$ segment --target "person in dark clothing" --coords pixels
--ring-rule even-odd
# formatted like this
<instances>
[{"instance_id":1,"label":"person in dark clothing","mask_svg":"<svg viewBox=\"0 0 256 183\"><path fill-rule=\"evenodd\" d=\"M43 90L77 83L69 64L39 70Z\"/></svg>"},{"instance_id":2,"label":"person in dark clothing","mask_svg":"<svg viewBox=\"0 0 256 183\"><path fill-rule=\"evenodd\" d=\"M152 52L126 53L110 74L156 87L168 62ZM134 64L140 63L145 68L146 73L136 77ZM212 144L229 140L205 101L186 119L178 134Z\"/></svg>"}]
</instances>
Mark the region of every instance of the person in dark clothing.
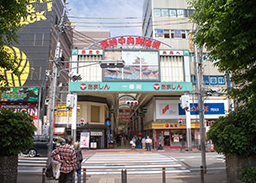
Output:
<instances>
[{"instance_id":1,"label":"person in dark clothing","mask_svg":"<svg viewBox=\"0 0 256 183\"><path fill-rule=\"evenodd\" d=\"M76 152L76 165L77 179L77 183L81 183L81 163L83 160L83 159L80 147L79 142L75 142L74 144L74 148ZM75 175L73 175L73 179L72 183L75 183Z\"/></svg>"}]
</instances>

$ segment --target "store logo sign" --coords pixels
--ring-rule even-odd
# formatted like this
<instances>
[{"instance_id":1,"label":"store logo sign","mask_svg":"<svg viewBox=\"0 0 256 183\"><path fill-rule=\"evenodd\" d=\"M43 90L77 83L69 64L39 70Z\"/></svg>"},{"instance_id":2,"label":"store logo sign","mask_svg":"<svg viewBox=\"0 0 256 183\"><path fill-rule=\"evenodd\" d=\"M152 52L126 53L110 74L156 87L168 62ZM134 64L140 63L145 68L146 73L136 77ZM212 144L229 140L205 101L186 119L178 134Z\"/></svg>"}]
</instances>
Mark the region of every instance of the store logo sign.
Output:
<instances>
[{"instance_id":1,"label":"store logo sign","mask_svg":"<svg viewBox=\"0 0 256 183\"><path fill-rule=\"evenodd\" d=\"M160 89L160 85L158 84L154 84L154 88L155 90L159 90Z\"/></svg>"},{"instance_id":2,"label":"store logo sign","mask_svg":"<svg viewBox=\"0 0 256 183\"><path fill-rule=\"evenodd\" d=\"M86 83L85 85L84 83L80 85L80 88L83 90L85 90L87 86L86 87Z\"/></svg>"}]
</instances>

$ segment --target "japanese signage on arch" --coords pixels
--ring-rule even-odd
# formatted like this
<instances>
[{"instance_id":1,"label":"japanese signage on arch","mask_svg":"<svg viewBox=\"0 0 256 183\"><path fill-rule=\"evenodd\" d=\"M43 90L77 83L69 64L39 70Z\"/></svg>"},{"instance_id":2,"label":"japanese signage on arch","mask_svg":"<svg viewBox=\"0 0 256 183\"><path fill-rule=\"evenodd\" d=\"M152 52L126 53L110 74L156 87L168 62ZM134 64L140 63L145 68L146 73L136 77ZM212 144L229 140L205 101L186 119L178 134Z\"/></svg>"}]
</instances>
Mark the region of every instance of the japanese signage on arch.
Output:
<instances>
[{"instance_id":1,"label":"japanese signage on arch","mask_svg":"<svg viewBox=\"0 0 256 183\"><path fill-rule=\"evenodd\" d=\"M156 49L160 49L159 48L161 44L162 43L156 40L153 40L149 38L147 38L131 36L127 37L123 36L122 37L116 38L116 37L106 40L104 40L100 42L101 46L102 49L112 47L117 47L119 45L130 45L139 46Z\"/></svg>"}]
</instances>

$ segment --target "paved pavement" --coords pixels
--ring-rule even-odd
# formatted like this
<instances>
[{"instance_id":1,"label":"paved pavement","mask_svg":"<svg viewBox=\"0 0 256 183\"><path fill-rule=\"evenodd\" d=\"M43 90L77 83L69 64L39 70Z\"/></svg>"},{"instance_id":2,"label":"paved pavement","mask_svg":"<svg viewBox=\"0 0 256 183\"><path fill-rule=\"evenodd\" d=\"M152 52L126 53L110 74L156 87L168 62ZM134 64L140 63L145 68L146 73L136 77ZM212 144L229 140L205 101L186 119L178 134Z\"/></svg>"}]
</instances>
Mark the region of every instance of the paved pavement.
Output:
<instances>
[{"instance_id":1,"label":"paved pavement","mask_svg":"<svg viewBox=\"0 0 256 183\"><path fill-rule=\"evenodd\" d=\"M88 158L95 154L119 153L131 153L133 152L140 153L138 152L157 153L200 153L200 150L194 149L191 151L184 151L186 150L180 151L179 149L175 150L171 149L159 150L145 151L147 150L138 149L134 151L129 149L120 149L116 148L114 149L107 149L87 150L83 150L82 153L84 158ZM177 175L167 174L166 179L166 183L201 183L201 175L198 173L190 174L183 174ZM131 175L127 174L127 183L162 183L162 175ZM88 175L87 178L86 183L121 183L121 172L120 175ZM227 183L226 175L225 171L221 170L219 171L211 172L204 174L204 183ZM42 182L42 174L38 173L20 172L18 175L18 183L37 183ZM45 178L45 183L57 183L58 181L51 179Z\"/></svg>"},{"instance_id":2,"label":"paved pavement","mask_svg":"<svg viewBox=\"0 0 256 183\"><path fill-rule=\"evenodd\" d=\"M174 176L168 176L170 175L166 176L166 183L200 183L201 181L201 176L199 175L194 175ZM148 174L145 178L145 176L137 176L127 177L127 183L162 183L162 177L160 176L148 176ZM94 177L87 177L86 183L121 183L121 177L115 177L111 176L111 177L107 176L109 177L96 176L98 177L92 176ZM207 183L226 183L226 174L222 172L223 173L219 172L220 173L213 173L205 174L204 177L204 182ZM42 182L42 176L37 174L19 174L18 177L18 183L38 183ZM45 183L56 183L59 182L52 179L50 179L46 178L46 179Z\"/></svg>"}]
</instances>

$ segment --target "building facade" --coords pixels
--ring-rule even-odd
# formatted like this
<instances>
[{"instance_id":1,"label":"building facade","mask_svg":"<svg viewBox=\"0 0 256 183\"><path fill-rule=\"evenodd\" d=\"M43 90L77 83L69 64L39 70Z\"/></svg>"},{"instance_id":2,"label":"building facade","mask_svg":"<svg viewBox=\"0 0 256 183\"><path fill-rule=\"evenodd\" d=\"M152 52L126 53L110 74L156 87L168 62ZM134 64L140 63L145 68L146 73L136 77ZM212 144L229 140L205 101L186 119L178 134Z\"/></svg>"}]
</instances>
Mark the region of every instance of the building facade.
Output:
<instances>
[{"instance_id":1,"label":"building facade","mask_svg":"<svg viewBox=\"0 0 256 183\"><path fill-rule=\"evenodd\" d=\"M198 110L197 98L195 94L197 92L196 85L196 65L194 55L194 46L191 41L192 37L190 33L196 30L196 25L189 22L189 15L193 13L193 9L190 8L186 0L176 1L178 0L145 0L143 7L143 20L142 31L144 36L148 36L159 40L171 45L173 50L188 50L189 54L189 71L183 71L190 75L193 86L192 92L187 92L190 96L190 113L187 115L184 114L180 116L184 125L184 118L187 123L191 123L192 146L198 147L200 142L199 123L199 116L192 112ZM228 112L230 103L225 97L220 97L224 94L223 90L227 88L229 83L224 73L220 73L217 67L214 67L213 63L207 60L207 52L203 48L202 56L203 70L202 83L204 99L205 119L206 131L208 130L210 125L220 116L224 115ZM147 124L149 121L158 122L170 121L174 116L174 115L163 117L165 114L165 110L162 111L161 115L157 115L161 108L159 103L164 103L164 106L170 108L174 105L172 100L168 100L169 104L166 103L166 99L157 97L157 99L152 100L150 106L155 110L156 115L148 118L146 115L146 128L152 132L151 136L155 137L156 147L159 142L165 147L173 146L176 147L186 145L186 125L181 126L177 123L176 125L172 125L165 123L156 124L152 123Z\"/></svg>"},{"instance_id":2,"label":"building facade","mask_svg":"<svg viewBox=\"0 0 256 183\"><path fill-rule=\"evenodd\" d=\"M9 52L17 57L19 63L18 68L23 71L20 77L18 77L6 70L2 71L6 74L6 79L10 84L6 92L2 93L1 103L1 107L9 108L13 108L16 110L25 110L30 112L35 118L34 123L38 127L37 134L41 134L43 130L42 126L48 122L43 120L47 110L45 106L45 101L48 101L47 96L51 88L49 87L51 79L52 60L55 58L55 49L57 44L58 36L62 46L62 61L67 61L71 58L72 38L72 30L69 28L65 28L59 37L59 31L56 25L58 25L63 13L64 5L62 0L48 0L44 2L40 0L31 0L30 3L26 6L27 12L31 13L27 17L20 20L20 24L25 25L16 33L19 36L18 43L9 47ZM68 89L68 78L66 74L61 73L58 85L62 83L59 90ZM60 69L68 68L68 64L60 64ZM65 13L64 21L68 20L68 19Z\"/></svg>"}]
</instances>

